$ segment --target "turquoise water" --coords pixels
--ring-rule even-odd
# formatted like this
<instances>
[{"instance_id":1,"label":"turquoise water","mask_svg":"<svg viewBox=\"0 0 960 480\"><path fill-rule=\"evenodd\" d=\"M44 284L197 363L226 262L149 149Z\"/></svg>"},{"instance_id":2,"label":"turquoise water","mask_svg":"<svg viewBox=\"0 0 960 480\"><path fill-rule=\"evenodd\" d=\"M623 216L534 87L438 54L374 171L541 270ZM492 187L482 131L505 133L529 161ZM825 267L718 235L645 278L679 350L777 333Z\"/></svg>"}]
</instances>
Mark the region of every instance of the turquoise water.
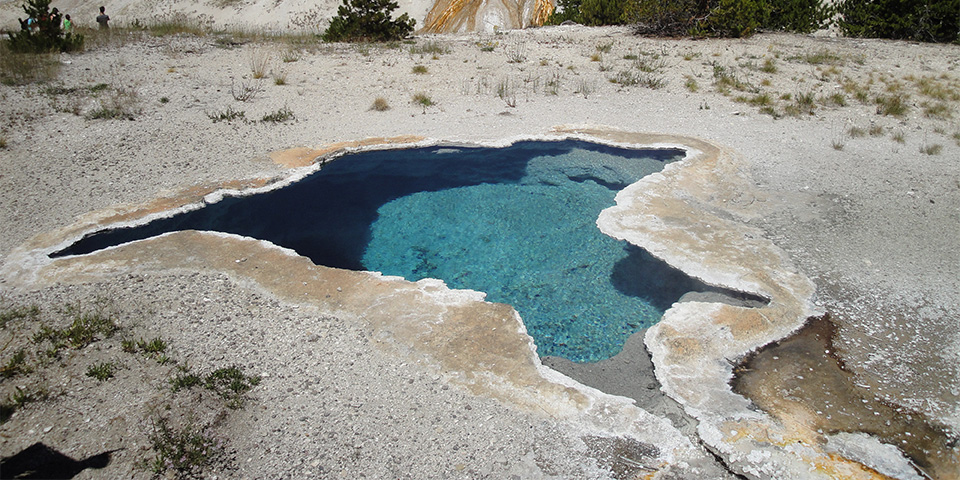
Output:
<instances>
[{"instance_id":1,"label":"turquoise water","mask_svg":"<svg viewBox=\"0 0 960 480\"><path fill-rule=\"evenodd\" d=\"M602 360L618 353L628 336L659 321L665 309L686 292L707 288L640 250L602 234L594 223L602 210L615 204L614 196L624 187L680 158L683 152L621 149L578 141L521 142L505 148L443 147L365 152L341 157L303 180L272 192L242 197L228 197L218 203L135 228L99 232L54 255L81 254L109 246L170 231L189 229L221 231L267 240L294 250L321 265L379 272L411 279L440 278L453 288L466 288L486 292L488 300L514 305L537 344L539 354L560 356L579 362Z\"/></svg>"},{"instance_id":2,"label":"turquoise water","mask_svg":"<svg viewBox=\"0 0 960 480\"><path fill-rule=\"evenodd\" d=\"M522 178L512 184L482 184L436 191L417 192L394 200L378 208L378 218L372 225L372 236L361 261L367 268L413 280L438 277L454 288L466 288L486 292L488 300L511 304L521 315L530 334L536 339L539 354L560 356L577 361L596 361L617 354L628 336L657 322L664 312L647 299L618 289L611 278L616 266L630 257L625 243L602 234L594 223L602 210L613 205L618 190L650 173L661 170L666 161L652 158L626 158L606 152L572 149L562 155L531 157Z\"/></svg>"}]
</instances>

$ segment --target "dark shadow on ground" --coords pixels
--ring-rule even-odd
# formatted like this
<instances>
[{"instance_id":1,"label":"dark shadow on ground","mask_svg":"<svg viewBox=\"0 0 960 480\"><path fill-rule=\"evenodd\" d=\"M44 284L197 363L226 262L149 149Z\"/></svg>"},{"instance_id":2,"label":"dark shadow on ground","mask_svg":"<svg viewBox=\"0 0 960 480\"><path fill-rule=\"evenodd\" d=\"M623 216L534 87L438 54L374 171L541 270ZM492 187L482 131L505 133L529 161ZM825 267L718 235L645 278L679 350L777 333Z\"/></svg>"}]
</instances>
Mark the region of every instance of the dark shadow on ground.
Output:
<instances>
[{"instance_id":1,"label":"dark shadow on ground","mask_svg":"<svg viewBox=\"0 0 960 480\"><path fill-rule=\"evenodd\" d=\"M26 448L17 454L0 460L0 479L70 479L88 468L101 469L107 466L111 460L111 456L116 450L108 451L80 460L75 460L42 443L38 442Z\"/></svg>"}]
</instances>

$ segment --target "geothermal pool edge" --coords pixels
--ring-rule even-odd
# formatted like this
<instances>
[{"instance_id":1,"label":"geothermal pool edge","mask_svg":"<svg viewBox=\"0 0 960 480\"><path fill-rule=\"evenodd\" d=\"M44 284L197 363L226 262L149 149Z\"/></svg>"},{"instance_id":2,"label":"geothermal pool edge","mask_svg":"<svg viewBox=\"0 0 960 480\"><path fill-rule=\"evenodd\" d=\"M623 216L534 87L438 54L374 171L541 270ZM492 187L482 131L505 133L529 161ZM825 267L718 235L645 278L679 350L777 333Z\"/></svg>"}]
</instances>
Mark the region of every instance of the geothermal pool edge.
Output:
<instances>
[{"instance_id":1,"label":"geothermal pool edge","mask_svg":"<svg viewBox=\"0 0 960 480\"><path fill-rule=\"evenodd\" d=\"M657 442L661 467L703 458L700 446L677 431L668 421L644 411L625 398L608 395L585 386L542 365L518 315L508 305L484 303L482 293L451 290L438 281L407 282L399 278L319 267L289 251L261 241L221 234L185 231L114 247L86 256L49 259L47 253L103 226L142 222L145 218L192 206L224 191L272 188L316 167L316 160L356 149L422 145L437 141L414 136L353 142L274 154L274 161L291 168L285 177L239 180L226 185L201 186L141 205L123 206L86 215L70 226L34 238L10 253L0 271L6 284L35 289L55 283L81 283L107 279L120 273L177 270L219 272L254 285L287 303L308 304L367 325L385 347L400 356L434 363L448 381L519 409L542 413L580 426L585 432ZM769 306L751 309L711 303L678 303L645 335L663 390L700 421L699 439L734 471L755 478L787 478L799 474L809 478L827 478L837 472L853 472L870 479L869 458L847 459L808 439L817 437L799 422L784 421L792 412L755 412L750 401L731 391L732 363L764 345L787 336L818 312L813 303L814 285L792 265L780 249L742 221L757 214L752 205L764 197L742 173L736 152L700 139L626 132L606 127L560 126L545 134L521 139L573 138L619 146L684 148L688 157L618 193L617 206L606 209L597 221L604 233L643 248L655 256L706 283L769 298Z\"/></svg>"}]
</instances>

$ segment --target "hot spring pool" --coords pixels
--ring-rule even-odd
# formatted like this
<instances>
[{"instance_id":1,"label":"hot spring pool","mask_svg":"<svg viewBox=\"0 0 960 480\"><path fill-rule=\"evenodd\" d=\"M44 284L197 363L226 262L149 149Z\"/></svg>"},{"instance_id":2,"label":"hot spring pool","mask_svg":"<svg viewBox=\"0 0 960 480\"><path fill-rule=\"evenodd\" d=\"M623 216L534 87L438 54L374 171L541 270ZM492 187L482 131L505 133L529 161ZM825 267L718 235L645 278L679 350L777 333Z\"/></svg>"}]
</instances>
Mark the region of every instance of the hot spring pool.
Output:
<instances>
[{"instance_id":1,"label":"hot spring pool","mask_svg":"<svg viewBox=\"0 0 960 480\"><path fill-rule=\"evenodd\" d=\"M682 150L641 150L618 148L580 141L523 141L504 148L448 146L355 153L336 159L305 179L274 191L241 197L225 197L222 201L137 227L108 230L92 234L52 256L82 254L171 231L194 229L226 232L265 240L294 250L320 265L358 270L378 271L415 281L427 277L443 279L451 288L464 288L487 292L487 300L511 304L519 312L541 355L561 356L578 362L599 361L617 354L630 335L659 321L665 309L687 292L706 290L706 286L665 265L642 250L601 234L595 223L601 210L613 205L617 191L683 157Z\"/></svg>"}]
</instances>

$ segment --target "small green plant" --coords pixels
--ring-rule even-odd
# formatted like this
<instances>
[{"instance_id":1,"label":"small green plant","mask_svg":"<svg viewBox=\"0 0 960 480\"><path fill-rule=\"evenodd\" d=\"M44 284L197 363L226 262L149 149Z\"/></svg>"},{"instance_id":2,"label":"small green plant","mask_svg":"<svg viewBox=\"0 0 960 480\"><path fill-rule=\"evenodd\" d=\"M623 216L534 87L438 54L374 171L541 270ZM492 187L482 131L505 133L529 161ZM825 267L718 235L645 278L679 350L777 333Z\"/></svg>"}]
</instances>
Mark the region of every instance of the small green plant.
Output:
<instances>
[{"instance_id":1,"label":"small green plant","mask_svg":"<svg viewBox=\"0 0 960 480\"><path fill-rule=\"evenodd\" d=\"M0 328L5 328L7 324L12 321L26 319L36 320L40 314L39 306L33 305L28 307L23 307L5 308L0 311Z\"/></svg>"},{"instance_id":2,"label":"small green plant","mask_svg":"<svg viewBox=\"0 0 960 480\"><path fill-rule=\"evenodd\" d=\"M417 74L426 74L428 73L428 69L426 66L422 65L415 65L412 69L412 73Z\"/></svg>"},{"instance_id":3,"label":"small green plant","mask_svg":"<svg viewBox=\"0 0 960 480\"><path fill-rule=\"evenodd\" d=\"M217 112L207 113L208 118L209 118L215 123L223 121L230 122L236 120L245 120L245 112L235 110L231 107L227 107L225 111Z\"/></svg>"},{"instance_id":4,"label":"small green plant","mask_svg":"<svg viewBox=\"0 0 960 480\"><path fill-rule=\"evenodd\" d=\"M191 372L188 366L177 367L179 373L169 380L172 392L178 392L178 391L192 388L201 384L202 380L199 376Z\"/></svg>"},{"instance_id":5,"label":"small green plant","mask_svg":"<svg viewBox=\"0 0 960 480\"><path fill-rule=\"evenodd\" d=\"M812 92L798 92L797 94L792 96L793 103L785 107L785 112L790 115L797 116L804 114L813 115L816 109L815 96Z\"/></svg>"},{"instance_id":6,"label":"small green plant","mask_svg":"<svg viewBox=\"0 0 960 480\"><path fill-rule=\"evenodd\" d=\"M180 373L170 380L171 389L175 392L200 386L215 393L227 402L227 406L232 409L237 409L243 406L246 393L260 383L260 377L245 375L239 367L233 366L220 368L202 377L191 372L189 367L178 367Z\"/></svg>"},{"instance_id":7,"label":"small green plant","mask_svg":"<svg viewBox=\"0 0 960 480\"><path fill-rule=\"evenodd\" d=\"M245 375L239 367L233 366L215 370L204 378L204 387L216 393L227 402L229 408L236 409L243 406L245 395L248 392L260 383L260 377Z\"/></svg>"},{"instance_id":8,"label":"small green plant","mask_svg":"<svg viewBox=\"0 0 960 480\"><path fill-rule=\"evenodd\" d=\"M769 57L764 60L764 64L760 67L760 71L772 74L777 72L778 70L775 59Z\"/></svg>"},{"instance_id":9,"label":"small green plant","mask_svg":"<svg viewBox=\"0 0 960 480\"><path fill-rule=\"evenodd\" d=\"M493 52L498 45L498 42L494 41L480 41L476 43L481 52Z\"/></svg>"},{"instance_id":10,"label":"small green plant","mask_svg":"<svg viewBox=\"0 0 960 480\"><path fill-rule=\"evenodd\" d=\"M404 39L412 33L416 22L405 13L396 19L392 19L392 12L399 7L398 3L390 0L344 0L339 7L336 16L332 18L328 27L321 36L325 42L355 42L362 41L383 42Z\"/></svg>"},{"instance_id":11,"label":"small green plant","mask_svg":"<svg viewBox=\"0 0 960 480\"><path fill-rule=\"evenodd\" d=\"M506 103L506 105L512 108L516 107L516 84L508 78L501 78L496 85L496 93L498 97Z\"/></svg>"},{"instance_id":12,"label":"small green plant","mask_svg":"<svg viewBox=\"0 0 960 480\"><path fill-rule=\"evenodd\" d=\"M924 115L929 118L945 120L952 118L952 107L944 102L929 103L925 102L921 106L923 107Z\"/></svg>"},{"instance_id":13,"label":"small green plant","mask_svg":"<svg viewBox=\"0 0 960 480\"><path fill-rule=\"evenodd\" d=\"M119 328L101 307L92 311L83 311L79 305L72 305L67 307L67 313L74 318L69 327L56 329L43 324L33 338L34 343L40 344L46 342L50 342L54 351L66 348L80 349L99 339L111 337Z\"/></svg>"},{"instance_id":14,"label":"small green plant","mask_svg":"<svg viewBox=\"0 0 960 480\"><path fill-rule=\"evenodd\" d=\"M651 58L641 57L633 62L633 67L640 71L647 73L658 72L666 67L666 62L663 58L657 57Z\"/></svg>"},{"instance_id":15,"label":"small green plant","mask_svg":"<svg viewBox=\"0 0 960 480\"><path fill-rule=\"evenodd\" d=\"M942 151L944 145L938 144L925 144L920 147L920 152L927 155L939 155Z\"/></svg>"},{"instance_id":16,"label":"small green plant","mask_svg":"<svg viewBox=\"0 0 960 480\"><path fill-rule=\"evenodd\" d=\"M135 91L120 88L116 90L111 94L99 99L99 107L89 112L86 116L89 119L118 120L134 120L140 111L137 105L139 101Z\"/></svg>"},{"instance_id":17,"label":"small green plant","mask_svg":"<svg viewBox=\"0 0 960 480\"><path fill-rule=\"evenodd\" d=\"M114 376L116 366L110 362L101 362L88 367L86 374L86 376L94 378L100 381L105 381Z\"/></svg>"},{"instance_id":18,"label":"small green plant","mask_svg":"<svg viewBox=\"0 0 960 480\"><path fill-rule=\"evenodd\" d=\"M545 81L544 86L544 90L546 94L555 96L558 95L561 87L562 76L559 70L555 70L548 75Z\"/></svg>"},{"instance_id":19,"label":"small green plant","mask_svg":"<svg viewBox=\"0 0 960 480\"><path fill-rule=\"evenodd\" d=\"M768 105L760 107L759 112L770 116L776 119L781 118L781 113L772 105Z\"/></svg>"},{"instance_id":20,"label":"small green plant","mask_svg":"<svg viewBox=\"0 0 960 480\"><path fill-rule=\"evenodd\" d=\"M413 95L412 99L413 103L414 103L423 107L427 107L435 105L435 103L425 92L420 92Z\"/></svg>"},{"instance_id":21,"label":"small green plant","mask_svg":"<svg viewBox=\"0 0 960 480\"><path fill-rule=\"evenodd\" d=\"M639 76L639 85L647 88L656 90L665 87L667 83L666 79L661 75L654 72L642 72Z\"/></svg>"},{"instance_id":22,"label":"small green plant","mask_svg":"<svg viewBox=\"0 0 960 480\"><path fill-rule=\"evenodd\" d=\"M180 12L175 12L161 15L156 17L151 21L145 24L138 24L140 28L146 29L152 35L156 37L161 37L184 34L198 36L202 36L206 35L208 28L203 22L197 19L189 17L186 13Z\"/></svg>"},{"instance_id":23,"label":"small green plant","mask_svg":"<svg viewBox=\"0 0 960 480\"><path fill-rule=\"evenodd\" d=\"M640 77L638 73L632 70L620 70L614 77L610 78L610 82L623 86L632 86L636 85L640 83Z\"/></svg>"},{"instance_id":24,"label":"small green plant","mask_svg":"<svg viewBox=\"0 0 960 480\"><path fill-rule=\"evenodd\" d=\"M178 477L199 477L203 468L213 463L218 456L222 454L223 445L207 432L207 428L197 425L192 419L188 419L185 425L180 428L173 427L168 420L159 416L154 416L151 420L152 431L148 435L151 448L155 456L148 464L152 472L157 475L163 475L170 470Z\"/></svg>"},{"instance_id":25,"label":"small green plant","mask_svg":"<svg viewBox=\"0 0 960 480\"><path fill-rule=\"evenodd\" d=\"M840 56L826 49L822 49L815 52L804 54L800 59L806 63L813 65L820 65L824 64L833 65L843 64L843 57Z\"/></svg>"},{"instance_id":26,"label":"small green plant","mask_svg":"<svg viewBox=\"0 0 960 480\"><path fill-rule=\"evenodd\" d=\"M875 137L880 136L884 134L884 130L882 126L876 124L872 124L869 129L868 132L870 136Z\"/></svg>"},{"instance_id":27,"label":"small green plant","mask_svg":"<svg viewBox=\"0 0 960 480\"><path fill-rule=\"evenodd\" d=\"M282 70L274 74L274 84L278 86L287 85L287 72Z\"/></svg>"},{"instance_id":28,"label":"small green plant","mask_svg":"<svg viewBox=\"0 0 960 480\"><path fill-rule=\"evenodd\" d=\"M21 348L0 368L0 377L6 379L14 377L18 375L30 373L31 369L26 363L26 350Z\"/></svg>"},{"instance_id":29,"label":"small green plant","mask_svg":"<svg viewBox=\"0 0 960 480\"><path fill-rule=\"evenodd\" d=\"M0 423L6 422L13 414L17 410L32 402L36 402L45 400L49 398L49 393L43 388L39 388L31 390L16 386L14 392L10 395L6 401L0 402Z\"/></svg>"},{"instance_id":30,"label":"small green plant","mask_svg":"<svg viewBox=\"0 0 960 480\"><path fill-rule=\"evenodd\" d=\"M846 97L841 93L838 92L825 97L822 103L839 107L842 107L847 105Z\"/></svg>"},{"instance_id":31,"label":"small green plant","mask_svg":"<svg viewBox=\"0 0 960 480\"><path fill-rule=\"evenodd\" d=\"M275 123L283 123L290 120L294 120L295 118L294 113L286 106L275 112L264 115L261 120L262 123L270 122Z\"/></svg>"},{"instance_id":32,"label":"small green plant","mask_svg":"<svg viewBox=\"0 0 960 480\"><path fill-rule=\"evenodd\" d=\"M167 348L167 344L160 336L148 341L141 339L136 342L136 347L145 354L157 354L165 352Z\"/></svg>"},{"instance_id":33,"label":"small green plant","mask_svg":"<svg viewBox=\"0 0 960 480\"><path fill-rule=\"evenodd\" d=\"M165 97L161 97L159 100L160 103L163 104L169 103L169 98L164 96Z\"/></svg>"},{"instance_id":34,"label":"small green plant","mask_svg":"<svg viewBox=\"0 0 960 480\"><path fill-rule=\"evenodd\" d=\"M755 89L751 85L741 80L733 69L716 63L712 64L713 70L714 86L720 94L728 95L732 89L739 91L750 91Z\"/></svg>"},{"instance_id":35,"label":"small green plant","mask_svg":"<svg viewBox=\"0 0 960 480\"><path fill-rule=\"evenodd\" d=\"M8 140L5 134L0 134L0 149L6 149L8 146Z\"/></svg>"},{"instance_id":36,"label":"small green plant","mask_svg":"<svg viewBox=\"0 0 960 480\"><path fill-rule=\"evenodd\" d=\"M438 40L429 40L422 43L411 45L409 50L411 54L420 55L422 56L427 55L436 56L448 53L449 50Z\"/></svg>"},{"instance_id":37,"label":"small green plant","mask_svg":"<svg viewBox=\"0 0 960 480\"><path fill-rule=\"evenodd\" d=\"M893 141L900 144L904 144L905 142L905 135L903 131L897 131L892 133L891 137Z\"/></svg>"},{"instance_id":38,"label":"small green plant","mask_svg":"<svg viewBox=\"0 0 960 480\"><path fill-rule=\"evenodd\" d=\"M901 117L909 110L903 95L893 94L895 95L882 95L877 97L875 101L877 105L877 114L887 116Z\"/></svg>"},{"instance_id":39,"label":"small green plant","mask_svg":"<svg viewBox=\"0 0 960 480\"><path fill-rule=\"evenodd\" d=\"M389 110L390 108L388 101L383 97L377 97L371 105L370 110L378 111L381 112Z\"/></svg>"},{"instance_id":40,"label":"small green plant","mask_svg":"<svg viewBox=\"0 0 960 480\"><path fill-rule=\"evenodd\" d=\"M866 136L866 132L863 128L856 126L852 126L848 128L847 133L851 138L860 138Z\"/></svg>"},{"instance_id":41,"label":"small green plant","mask_svg":"<svg viewBox=\"0 0 960 480\"><path fill-rule=\"evenodd\" d=\"M763 92L764 93L759 93L747 99L746 102L754 106L760 107L773 105L774 102L772 98L769 93Z\"/></svg>"}]
</instances>

